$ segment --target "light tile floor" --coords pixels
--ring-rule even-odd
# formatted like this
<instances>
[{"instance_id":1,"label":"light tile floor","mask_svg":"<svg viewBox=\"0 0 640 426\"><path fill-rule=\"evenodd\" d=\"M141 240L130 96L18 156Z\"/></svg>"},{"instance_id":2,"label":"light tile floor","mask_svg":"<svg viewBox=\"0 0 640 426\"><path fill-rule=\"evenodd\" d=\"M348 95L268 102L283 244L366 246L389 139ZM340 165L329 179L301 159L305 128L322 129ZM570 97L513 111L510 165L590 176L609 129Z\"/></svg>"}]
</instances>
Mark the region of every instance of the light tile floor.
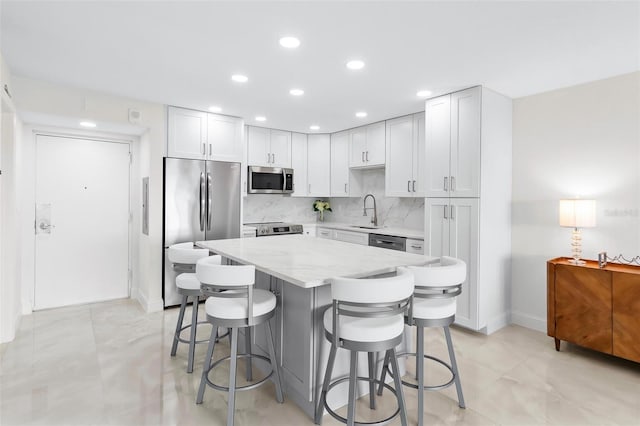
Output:
<instances>
[{"instance_id":1,"label":"light tile floor","mask_svg":"<svg viewBox=\"0 0 640 426\"><path fill-rule=\"evenodd\" d=\"M226 416L226 395L208 387L203 405L194 404L200 377L199 372L206 349L205 345L197 346L195 374L186 374L186 345L181 345L175 358L169 356L178 309L146 315L134 300L122 300L39 312L23 317L15 342L0 345L0 425L224 425ZM514 425L640 425L640 365L563 343L561 352L555 352L552 339L542 333L511 325L489 336L453 328L453 334L467 405L466 410L458 409L454 387L425 394L425 424ZM290 401L281 406L275 401L273 384L269 384L255 390L237 394L236 425L312 425L312 421ZM442 331L426 330L425 342L431 353L447 359ZM416 424L417 392L405 388L410 424ZM447 378L444 369L429 362L426 366L430 382ZM394 409L394 398L386 392L375 415L382 416ZM358 407L359 419L368 420L367 398L361 398ZM228 344L224 341L216 348L216 357L228 351ZM322 421L325 426L339 424L327 414ZM221 370L217 375L224 380L225 372Z\"/></svg>"}]
</instances>

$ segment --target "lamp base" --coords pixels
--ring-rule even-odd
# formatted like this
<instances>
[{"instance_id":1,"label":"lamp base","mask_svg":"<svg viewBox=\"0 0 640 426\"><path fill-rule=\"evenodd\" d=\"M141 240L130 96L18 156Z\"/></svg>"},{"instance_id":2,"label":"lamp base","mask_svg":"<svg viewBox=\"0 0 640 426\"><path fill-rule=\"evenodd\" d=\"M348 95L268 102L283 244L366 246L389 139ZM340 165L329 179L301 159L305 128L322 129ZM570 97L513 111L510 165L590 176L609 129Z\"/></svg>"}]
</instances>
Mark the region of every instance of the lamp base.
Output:
<instances>
[{"instance_id":1,"label":"lamp base","mask_svg":"<svg viewBox=\"0 0 640 426\"><path fill-rule=\"evenodd\" d=\"M586 263L585 261L578 259L576 259L572 258L567 261L570 263L576 265L585 265Z\"/></svg>"}]
</instances>

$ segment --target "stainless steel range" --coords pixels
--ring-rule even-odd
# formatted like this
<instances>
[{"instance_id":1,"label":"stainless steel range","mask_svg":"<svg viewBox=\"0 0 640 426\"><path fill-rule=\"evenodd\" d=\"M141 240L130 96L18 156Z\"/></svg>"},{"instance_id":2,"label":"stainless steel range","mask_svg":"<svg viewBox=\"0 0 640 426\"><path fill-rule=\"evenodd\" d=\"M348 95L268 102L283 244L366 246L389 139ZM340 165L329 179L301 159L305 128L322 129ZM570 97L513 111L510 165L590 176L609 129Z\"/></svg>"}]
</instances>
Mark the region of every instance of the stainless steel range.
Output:
<instances>
[{"instance_id":1,"label":"stainless steel range","mask_svg":"<svg viewBox=\"0 0 640 426\"><path fill-rule=\"evenodd\" d=\"M264 223L246 223L243 225L255 227L257 230L257 237L278 235L293 234L303 234L303 226L299 224L294 224L282 222L266 222Z\"/></svg>"}]
</instances>

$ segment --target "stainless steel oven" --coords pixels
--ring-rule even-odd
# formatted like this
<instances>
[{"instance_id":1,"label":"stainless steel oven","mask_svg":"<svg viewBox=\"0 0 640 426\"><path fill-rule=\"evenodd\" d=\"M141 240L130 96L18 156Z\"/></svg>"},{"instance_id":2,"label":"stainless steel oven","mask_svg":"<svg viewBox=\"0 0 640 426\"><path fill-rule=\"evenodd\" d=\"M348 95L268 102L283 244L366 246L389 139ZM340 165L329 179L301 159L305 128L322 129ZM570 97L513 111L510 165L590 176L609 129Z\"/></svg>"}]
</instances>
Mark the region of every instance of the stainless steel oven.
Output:
<instances>
[{"instance_id":1,"label":"stainless steel oven","mask_svg":"<svg viewBox=\"0 0 640 426\"><path fill-rule=\"evenodd\" d=\"M293 169L287 168L281 168L254 166L249 166L248 171L248 193L253 194L261 193L266 194L284 194L293 192Z\"/></svg>"},{"instance_id":2,"label":"stainless steel oven","mask_svg":"<svg viewBox=\"0 0 640 426\"><path fill-rule=\"evenodd\" d=\"M303 226L299 224L295 224L280 222L266 222L264 223L246 223L243 225L257 228L256 229L256 237L279 235L296 234L303 234Z\"/></svg>"}]
</instances>

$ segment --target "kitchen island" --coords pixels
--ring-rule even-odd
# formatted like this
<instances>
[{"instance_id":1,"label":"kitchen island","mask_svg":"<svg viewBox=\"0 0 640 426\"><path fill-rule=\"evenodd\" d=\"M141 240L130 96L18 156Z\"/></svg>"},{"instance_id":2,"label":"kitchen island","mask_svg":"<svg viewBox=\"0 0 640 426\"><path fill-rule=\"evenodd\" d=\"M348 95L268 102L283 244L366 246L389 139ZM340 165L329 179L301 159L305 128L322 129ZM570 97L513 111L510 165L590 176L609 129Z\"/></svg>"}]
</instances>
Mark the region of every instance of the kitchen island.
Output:
<instances>
[{"instance_id":1,"label":"kitchen island","mask_svg":"<svg viewBox=\"0 0 640 426\"><path fill-rule=\"evenodd\" d=\"M329 351L329 342L325 339L322 318L324 311L331 303L330 278L337 277L363 278L393 274L398 266L419 265L429 261L431 257L300 235L287 235L255 238L201 241L196 244L220 255L230 263L250 264L256 267L256 287L270 290L275 293L278 299L276 314L271 320L275 336L277 360L281 368L283 383L287 398L293 401L312 418ZM346 375L348 371L348 353L339 350L333 374L337 377ZM346 404L346 385L344 389L337 388L330 395L329 402L334 408ZM253 334L255 339L254 352L267 354L266 341L262 329ZM359 365L363 368L357 375L366 375L366 353ZM368 393L368 387L363 382L359 394Z\"/></svg>"}]
</instances>

